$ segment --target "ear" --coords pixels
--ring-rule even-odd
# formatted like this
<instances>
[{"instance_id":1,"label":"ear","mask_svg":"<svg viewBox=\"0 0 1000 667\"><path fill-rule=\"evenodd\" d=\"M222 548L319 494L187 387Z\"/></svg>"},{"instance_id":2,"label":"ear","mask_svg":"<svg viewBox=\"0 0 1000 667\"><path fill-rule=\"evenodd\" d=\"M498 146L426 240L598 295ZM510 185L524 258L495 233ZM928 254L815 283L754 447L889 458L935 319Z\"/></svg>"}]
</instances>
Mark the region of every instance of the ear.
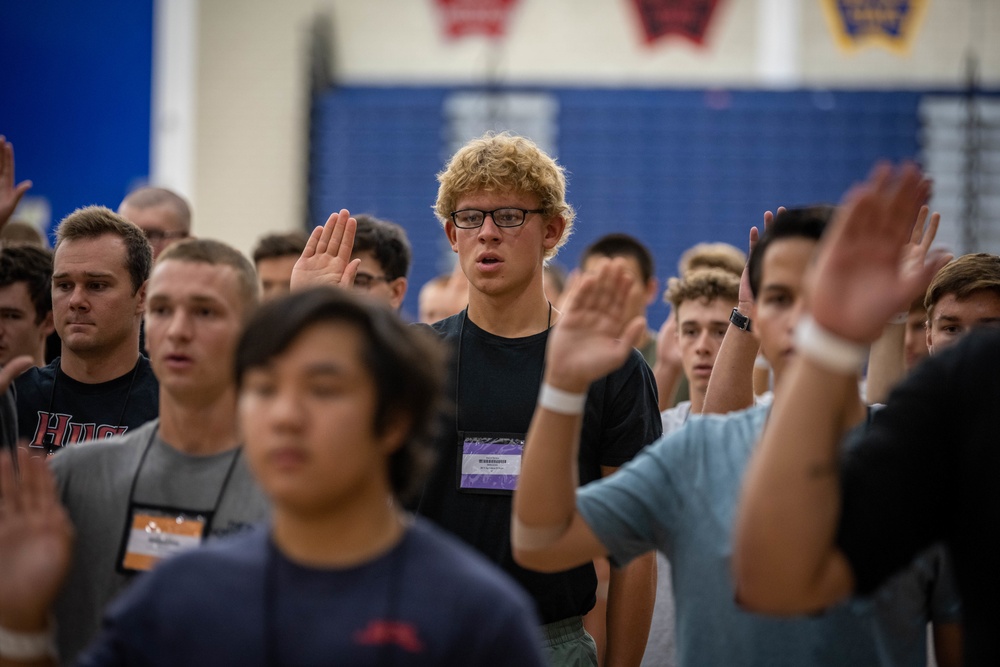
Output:
<instances>
[{"instance_id":1,"label":"ear","mask_svg":"<svg viewBox=\"0 0 1000 667\"><path fill-rule=\"evenodd\" d=\"M925 323L925 341L929 354L933 355L934 351L932 333L932 328L929 321Z\"/></svg>"},{"instance_id":2,"label":"ear","mask_svg":"<svg viewBox=\"0 0 1000 667\"><path fill-rule=\"evenodd\" d=\"M52 311L50 310L43 319L39 326L40 338L45 339L55 331L54 323L54 316Z\"/></svg>"},{"instance_id":3,"label":"ear","mask_svg":"<svg viewBox=\"0 0 1000 667\"><path fill-rule=\"evenodd\" d=\"M398 277L387 284L390 291L390 302L395 310L399 309L405 297L408 285L408 281L406 277Z\"/></svg>"},{"instance_id":4,"label":"ear","mask_svg":"<svg viewBox=\"0 0 1000 667\"><path fill-rule=\"evenodd\" d=\"M382 432L378 437L379 446L383 453L388 457L402 447L404 443L404 439L411 428L411 419L396 412L388 415L383 426Z\"/></svg>"},{"instance_id":5,"label":"ear","mask_svg":"<svg viewBox=\"0 0 1000 667\"><path fill-rule=\"evenodd\" d=\"M445 222L445 231L452 249L456 253L458 252L457 239L457 230L452 222L450 220Z\"/></svg>"},{"instance_id":6,"label":"ear","mask_svg":"<svg viewBox=\"0 0 1000 667\"><path fill-rule=\"evenodd\" d=\"M543 247L547 250L551 250L556 247L565 232L566 224L564 219L560 214L549 218L544 222L543 237Z\"/></svg>"},{"instance_id":7,"label":"ear","mask_svg":"<svg viewBox=\"0 0 1000 667\"><path fill-rule=\"evenodd\" d=\"M136 294L137 300L135 314L141 318L144 314L148 281L147 279L140 287Z\"/></svg>"},{"instance_id":8,"label":"ear","mask_svg":"<svg viewBox=\"0 0 1000 667\"><path fill-rule=\"evenodd\" d=\"M646 303L647 307L652 305L656 299L659 293L659 280L655 277L651 277L646 285Z\"/></svg>"}]
</instances>

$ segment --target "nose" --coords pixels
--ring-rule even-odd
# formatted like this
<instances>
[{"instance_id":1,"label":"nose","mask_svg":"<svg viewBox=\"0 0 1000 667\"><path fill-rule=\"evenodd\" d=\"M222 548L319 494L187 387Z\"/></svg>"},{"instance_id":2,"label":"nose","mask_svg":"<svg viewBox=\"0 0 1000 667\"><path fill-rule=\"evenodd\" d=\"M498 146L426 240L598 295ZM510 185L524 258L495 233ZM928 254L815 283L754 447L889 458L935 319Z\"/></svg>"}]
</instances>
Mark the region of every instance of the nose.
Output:
<instances>
[{"instance_id":1,"label":"nose","mask_svg":"<svg viewBox=\"0 0 1000 667\"><path fill-rule=\"evenodd\" d=\"M287 388L283 388L279 386L267 411L270 426L279 431L300 431L304 424L303 402L297 392Z\"/></svg>"},{"instance_id":2,"label":"nose","mask_svg":"<svg viewBox=\"0 0 1000 667\"><path fill-rule=\"evenodd\" d=\"M189 340L192 335L192 329L191 318L184 308L176 308L172 314L167 331L167 336L173 340Z\"/></svg>"},{"instance_id":3,"label":"nose","mask_svg":"<svg viewBox=\"0 0 1000 667\"><path fill-rule=\"evenodd\" d=\"M74 286L69 298L69 308L76 310L87 310L89 307L89 303L86 298L86 293L83 285Z\"/></svg>"},{"instance_id":4,"label":"nose","mask_svg":"<svg viewBox=\"0 0 1000 667\"><path fill-rule=\"evenodd\" d=\"M501 233L500 228L496 225L491 213L486 213L483 223L480 227L478 236L481 241L494 240L499 240Z\"/></svg>"},{"instance_id":5,"label":"nose","mask_svg":"<svg viewBox=\"0 0 1000 667\"><path fill-rule=\"evenodd\" d=\"M696 350L700 353L708 354L710 351L709 343L712 332L706 328L701 331L696 341Z\"/></svg>"}]
</instances>

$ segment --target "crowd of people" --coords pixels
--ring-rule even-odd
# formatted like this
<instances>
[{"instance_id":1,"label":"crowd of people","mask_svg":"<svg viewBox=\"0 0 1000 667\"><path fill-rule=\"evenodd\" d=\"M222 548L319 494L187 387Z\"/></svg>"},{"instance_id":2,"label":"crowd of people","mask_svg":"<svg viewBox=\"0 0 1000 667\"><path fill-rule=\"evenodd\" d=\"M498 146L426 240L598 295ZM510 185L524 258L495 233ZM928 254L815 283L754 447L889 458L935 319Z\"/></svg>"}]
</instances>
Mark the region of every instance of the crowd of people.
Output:
<instances>
[{"instance_id":1,"label":"crowd of people","mask_svg":"<svg viewBox=\"0 0 1000 667\"><path fill-rule=\"evenodd\" d=\"M1000 258L982 252L953 258L932 246L941 219L927 210L928 185L914 165L880 165L837 206L778 209L749 230L749 252L711 241L689 249L662 294L653 252L633 236L615 232L590 243L568 276L553 261L577 224L562 166L525 137L490 133L464 144L442 168L434 211L456 257L455 268L420 288L418 324L400 318L412 259L405 231L394 223L340 209L310 234L278 233L261 238L250 259L223 242L195 236L189 203L167 188L143 187L129 194L116 210L88 205L59 222L52 252L12 218L30 183L16 183L12 144L0 142L0 665L248 664L649 666L662 665L1000 665L993 594L1000 587L982 531L1000 511L992 490L999 461L987 438L1000 316ZM649 327L645 310L660 297L672 308L659 331Z\"/></svg>"}]
</instances>

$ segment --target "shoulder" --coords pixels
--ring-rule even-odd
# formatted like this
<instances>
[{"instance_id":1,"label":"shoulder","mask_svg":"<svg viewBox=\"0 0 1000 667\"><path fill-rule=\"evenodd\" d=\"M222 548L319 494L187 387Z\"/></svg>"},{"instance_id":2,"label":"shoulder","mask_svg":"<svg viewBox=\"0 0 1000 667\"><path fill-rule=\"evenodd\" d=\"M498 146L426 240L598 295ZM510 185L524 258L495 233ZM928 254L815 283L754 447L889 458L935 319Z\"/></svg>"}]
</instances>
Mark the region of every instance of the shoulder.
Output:
<instances>
[{"instance_id":1,"label":"shoulder","mask_svg":"<svg viewBox=\"0 0 1000 667\"><path fill-rule=\"evenodd\" d=\"M407 538L412 552L410 566L417 565L428 579L427 583L432 589L453 591L458 598L469 601L488 601L487 606L493 607L518 608L527 613L534 615L533 607L526 595L511 578L483 556L455 537L418 516L410 528Z\"/></svg>"},{"instance_id":2,"label":"shoulder","mask_svg":"<svg viewBox=\"0 0 1000 667\"><path fill-rule=\"evenodd\" d=\"M670 461L668 467L675 469L682 460L701 465L720 460L742 459L747 455L758 437L767 416L768 407L760 406L726 414L693 414L679 427L664 436L647 450L650 455L663 461Z\"/></svg>"},{"instance_id":3,"label":"shoulder","mask_svg":"<svg viewBox=\"0 0 1000 667\"><path fill-rule=\"evenodd\" d=\"M59 361L58 357L44 367L31 367L15 379L15 386L18 394L29 392L52 382L55 376Z\"/></svg>"},{"instance_id":4,"label":"shoulder","mask_svg":"<svg viewBox=\"0 0 1000 667\"><path fill-rule=\"evenodd\" d=\"M456 336L459 334L464 317L464 311L429 325L423 325L442 338L448 338Z\"/></svg>"},{"instance_id":5,"label":"shoulder","mask_svg":"<svg viewBox=\"0 0 1000 667\"><path fill-rule=\"evenodd\" d=\"M127 466L141 454L142 447L152 436L158 426L158 418L138 428L129 430L126 434L105 439L93 440L60 448L50 460L50 466L58 479L65 479L71 471L79 470L81 474L86 474L95 467L110 465L118 467Z\"/></svg>"}]
</instances>

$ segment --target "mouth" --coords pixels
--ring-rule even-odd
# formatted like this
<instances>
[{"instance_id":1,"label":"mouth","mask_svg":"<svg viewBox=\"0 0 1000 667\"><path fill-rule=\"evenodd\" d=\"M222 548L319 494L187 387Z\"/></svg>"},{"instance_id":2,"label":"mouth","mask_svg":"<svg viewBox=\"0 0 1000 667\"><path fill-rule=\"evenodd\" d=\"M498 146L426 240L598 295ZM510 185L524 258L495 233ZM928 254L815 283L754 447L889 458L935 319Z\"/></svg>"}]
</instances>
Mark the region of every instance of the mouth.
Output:
<instances>
[{"instance_id":1,"label":"mouth","mask_svg":"<svg viewBox=\"0 0 1000 667\"><path fill-rule=\"evenodd\" d=\"M303 466L307 463L308 457L305 451L298 447L294 446L283 446L270 451L267 455L267 462L279 470L291 470L299 468Z\"/></svg>"},{"instance_id":2,"label":"mouth","mask_svg":"<svg viewBox=\"0 0 1000 667\"><path fill-rule=\"evenodd\" d=\"M177 353L171 353L173 354L168 354L163 357L165 363L169 366L175 368L179 368L188 367L194 364L193 358L189 356Z\"/></svg>"},{"instance_id":3,"label":"mouth","mask_svg":"<svg viewBox=\"0 0 1000 667\"><path fill-rule=\"evenodd\" d=\"M489 270L497 267L503 263L503 259L493 254L487 253L477 257L476 264L482 268Z\"/></svg>"}]
</instances>

